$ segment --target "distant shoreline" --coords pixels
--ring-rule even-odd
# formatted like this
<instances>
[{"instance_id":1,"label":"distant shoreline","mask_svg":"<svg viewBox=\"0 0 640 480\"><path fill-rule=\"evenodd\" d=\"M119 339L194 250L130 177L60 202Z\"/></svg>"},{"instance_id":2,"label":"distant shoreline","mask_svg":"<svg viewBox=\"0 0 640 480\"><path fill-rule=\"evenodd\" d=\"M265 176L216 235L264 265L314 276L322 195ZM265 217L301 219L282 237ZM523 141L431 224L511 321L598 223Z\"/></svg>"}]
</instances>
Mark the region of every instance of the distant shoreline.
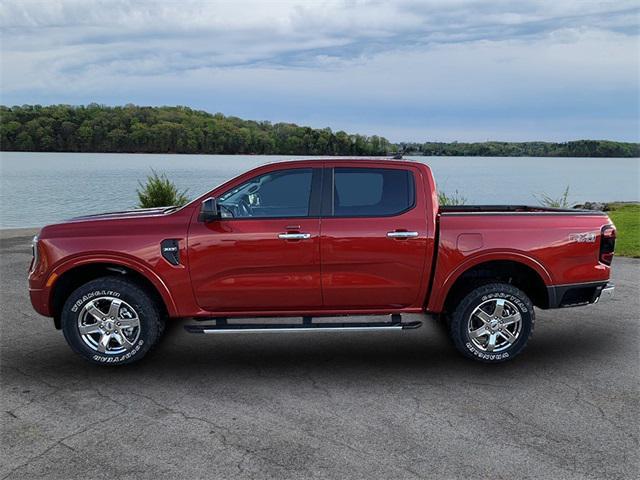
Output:
<instances>
[{"instance_id":1,"label":"distant shoreline","mask_svg":"<svg viewBox=\"0 0 640 480\"><path fill-rule=\"evenodd\" d=\"M88 154L121 155L160 155L183 156L190 156L205 155L214 157L217 156L232 156L279 157L283 156L292 157L325 157L329 158L336 157L371 158L388 158L397 155L392 153L385 155L349 155L327 154L295 154L283 153L255 154L233 153L209 153L205 152L195 153L173 152L115 152L93 151L36 151L4 150L0 148L0 154L5 153L45 153L68 154ZM604 158L620 159L625 158L636 159L640 159L640 156L574 156L564 155L559 156L543 155L508 155L504 154L488 155L428 155L412 152L403 153L403 157L418 157L431 158L435 157L466 158L482 157L491 158L599 158L606 159Z\"/></svg>"},{"instance_id":2,"label":"distant shoreline","mask_svg":"<svg viewBox=\"0 0 640 480\"><path fill-rule=\"evenodd\" d=\"M483 142L392 142L380 135L365 135L297 125L292 123L248 120L219 113L214 114L185 107L154 107L130 105L112 107L98 104L84 105L26 105L10 107L0 105L0 144L3 151L30 152L125 153L188 154L352 156L391 156L401 152L418 156L502 157L531 157L640 158L640 143L605 140L578 140L563 142L530 141L526 142L487 141Z\"/></svg>"}]
</instances>

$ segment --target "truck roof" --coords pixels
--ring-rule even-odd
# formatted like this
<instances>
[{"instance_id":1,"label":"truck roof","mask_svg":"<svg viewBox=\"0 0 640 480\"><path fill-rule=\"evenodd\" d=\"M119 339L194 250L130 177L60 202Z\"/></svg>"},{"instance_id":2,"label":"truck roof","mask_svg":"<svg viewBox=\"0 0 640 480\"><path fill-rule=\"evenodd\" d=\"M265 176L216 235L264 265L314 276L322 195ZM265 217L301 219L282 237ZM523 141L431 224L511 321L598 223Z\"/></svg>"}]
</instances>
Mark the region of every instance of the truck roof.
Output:
<instances>
[{"instance_id":1,"label":"truck roof","mask_svg":"<svg viewBox=\"0 0 640 480\"><path fill-rule=\"evenodd\" d=\"M427 165L421 162L409 159L398 160L390 158L372 157L324 157L326 158L299 159L275 160L262 165L263 166L280 164L299 163L309 163L309 164L330 162L332 164L361 162L370 164L374 163L382 165L393 165L397 166L402 165L410 165L414 166L417 164Z\"/></svg>"}]
</instances>

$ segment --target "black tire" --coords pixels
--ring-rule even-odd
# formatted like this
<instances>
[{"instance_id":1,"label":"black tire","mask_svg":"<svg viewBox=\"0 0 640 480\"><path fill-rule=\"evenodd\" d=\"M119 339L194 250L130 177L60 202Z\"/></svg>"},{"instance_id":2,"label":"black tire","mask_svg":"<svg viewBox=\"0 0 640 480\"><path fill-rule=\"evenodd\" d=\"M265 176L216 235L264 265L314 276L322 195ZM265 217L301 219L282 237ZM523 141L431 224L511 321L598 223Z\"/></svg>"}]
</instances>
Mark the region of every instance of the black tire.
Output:
<instances>
[{"instance_id":1,"label":"black tire","mask_svg":"<svg viewBox=\"0 0 640 480\"><path fill-rule=\"evenodd\" d=\"M65 301L61 316L62 328L66 341L74 351L90 363L102 365L119 365L130 364L142 359L149 350L156 344L164 330L165 320L159 307L152 297L144 288L132 281L114 276L108 276L93 280L77 288ZM81 335L80 330L81 317L90 319L96 323L88 326L92 327L101 323L94 314L89 316L85 311L92 306L97 306L99 311L104 311L107 301L116 304L118 313L113 321L109 322L107 317L103 318L108 324L109 332L115 332L113 336L109 335L107 350L116 342L113 351L99 352L102 337L102 331L94 332L90 335ZM137 326L127 331L131 333L125 346L117 345L124 336L115 324L119 318L123 323L133 317L138 321ZM118 353L117 348L126 349ZM129 310L133 310L133 315Z\"/></svg>"},{"instance_id":2,"label":"black tire","mask_svg":"<svg viewBox=\"0 0 640 480\"><path fill-rule=\"evenodd\" d=\"M535 314L532 302L525 293L510 284L496 283L491 283L475 289L462 298L451 316L449 332L455 346L466 357L485 363L499 363L512 359L523 351L533 332L535 320ZM491 314L498 312L498 305L501 305L500 318ZM516 332L517 316L514 310L519 314L520 320ZM480 333L482 329L482 334L474 339L472 332ZM498 340L504 344L497 350ZM492 336L495 350L490 345ZM510 315L505 317L502 309Z\"/></svg>"}]
</instances>

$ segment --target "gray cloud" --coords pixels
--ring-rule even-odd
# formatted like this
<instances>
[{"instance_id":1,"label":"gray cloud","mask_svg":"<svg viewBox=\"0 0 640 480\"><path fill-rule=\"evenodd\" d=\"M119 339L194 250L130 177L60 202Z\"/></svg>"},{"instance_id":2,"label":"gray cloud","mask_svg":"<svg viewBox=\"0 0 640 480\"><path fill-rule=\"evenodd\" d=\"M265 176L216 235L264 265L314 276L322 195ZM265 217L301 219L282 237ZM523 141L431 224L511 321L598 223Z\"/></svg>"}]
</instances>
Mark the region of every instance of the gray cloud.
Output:
<instances>
[{"instance_id":1,"label":"gray cloud","mask_svg":"<svg viewBox=\"0 0 640 480\"><path fill-rule=\"evenodd\" d=\"M22 1L4 1L0 10L0 24L3 29L3 50L38 58L37 68L43 67L39 54L45 53L57 67L73 68L75 73L99 63L111 65L119 69L128 68L137 73L157 74L160 65L169 70L185 70L209 67L249 65L258 62L281 66L304 63L311 66L315 60L322 67L324 59L348 60L409 47L487 40L493 41L538 37L566 28L594 29L636 35L638 8L633 2L563 2L533 1L513 2L491 1L418 1L272 2L134 1Z\"/></svg>"},{"instance_id":2,"label":"gray cloud","mask_svg":"<svg viewBox=\"0 0 640 480\"><path fill-rule=\"evenodd\" d=\"M497 139L510 114L525 132L528 119L545 116L558 126L579 114L583 120L574 120L576 137L591 131L598 119L611 118L606 136L637 137L638 70L638 7L635 1L457 1L227 1L19 1L5 0L0 6L0 25L2 29L1 87L3 103L39 102L180 103L249 116L304 121L370 130L393 118L395 132L406 124L406 131L438 131L443 138L445 125L453 132L466 131L446 119L453 115L471 118L479 111L487 123L480 130L475 124L465 127L471 137L491 128L493 117ZM370 127L357 116L366 110ZM623 133L617 128L627 120ZM546 137L557 135L550 129ZM606 104L607 113L598 111Z\"/></svg>"}]
</instances>

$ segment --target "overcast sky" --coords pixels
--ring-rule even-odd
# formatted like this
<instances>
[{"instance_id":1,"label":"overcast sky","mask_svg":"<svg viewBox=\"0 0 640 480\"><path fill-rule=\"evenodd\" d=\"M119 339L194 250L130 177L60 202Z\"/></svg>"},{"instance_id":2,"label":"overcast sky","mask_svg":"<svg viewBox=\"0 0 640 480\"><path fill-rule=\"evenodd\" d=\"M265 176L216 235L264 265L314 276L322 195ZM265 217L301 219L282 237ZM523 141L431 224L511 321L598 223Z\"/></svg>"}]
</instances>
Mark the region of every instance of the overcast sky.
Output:
<instances>
[{"instance_id":1,"label":"overcast sky","mask_svg":"<svg viewBox=\"0 0 640 480\"><path fill-rule=\"evenodd\" d=\"M285 121L367 134L381 134L394 141L566 140L588 138L639 141L640 8L637 0L593 1L562 0L398 1L177 1L3 0L0 4L0 22L2 30L1 103L7 105L32 103L180 105L258 120Z\"/></svg>"}]
</instances>

